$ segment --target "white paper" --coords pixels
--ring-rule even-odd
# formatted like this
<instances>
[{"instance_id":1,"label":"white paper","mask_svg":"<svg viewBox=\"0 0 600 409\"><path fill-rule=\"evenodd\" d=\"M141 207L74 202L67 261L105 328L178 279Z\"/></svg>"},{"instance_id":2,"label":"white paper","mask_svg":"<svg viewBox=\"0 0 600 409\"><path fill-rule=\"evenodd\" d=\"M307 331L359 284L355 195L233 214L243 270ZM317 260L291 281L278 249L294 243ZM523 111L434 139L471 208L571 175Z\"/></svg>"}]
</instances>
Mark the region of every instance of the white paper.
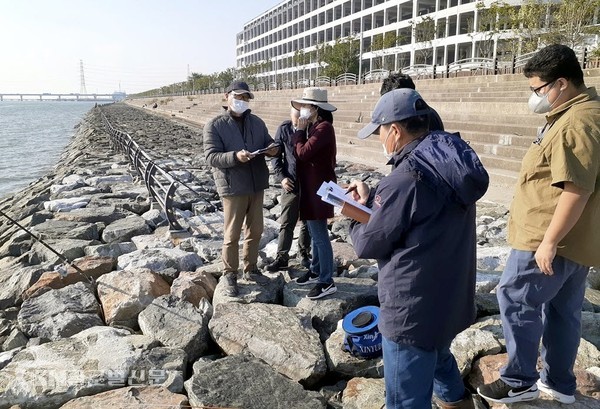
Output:
<instances>
[{"instance_id":1,"label":"white paper","mask_svg":"<svg viewBox=\"0 0 600 409\"><path fill-rule=\"evenodd\" d=\"M369 215L372 214L372 209L369 208L359 203L352 198L349 193L347 194L345 189L330 180L329 182L323 182L319 189L318 189L317 193L321 198L324 201L337 207L341 207L346 202L368 213Z\"/></svg>"}]
</instances>

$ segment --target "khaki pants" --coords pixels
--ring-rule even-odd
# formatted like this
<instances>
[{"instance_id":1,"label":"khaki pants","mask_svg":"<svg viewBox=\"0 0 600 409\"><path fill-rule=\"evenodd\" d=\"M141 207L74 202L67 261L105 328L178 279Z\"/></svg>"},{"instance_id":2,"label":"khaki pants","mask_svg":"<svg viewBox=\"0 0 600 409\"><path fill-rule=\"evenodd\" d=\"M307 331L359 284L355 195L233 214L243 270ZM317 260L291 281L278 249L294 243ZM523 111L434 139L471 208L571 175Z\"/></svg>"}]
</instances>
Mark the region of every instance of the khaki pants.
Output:
<instances>
[{"instance_id":1,"label":"khaki pants","mask_svg":"<svg viewBox=\"0 0 600 409\"><path fill-rule=\"evenodd\" d=\"M264 227L263 214L263 202L264 190L252 195L222 197L224 216L224 241L222 251L222 259L224 266L224 272L237 272L239 267L239 242L243 224L244 228L243 257L243 272L250 272L256 269L260 242Z\"/></svg>"}]
</instances>

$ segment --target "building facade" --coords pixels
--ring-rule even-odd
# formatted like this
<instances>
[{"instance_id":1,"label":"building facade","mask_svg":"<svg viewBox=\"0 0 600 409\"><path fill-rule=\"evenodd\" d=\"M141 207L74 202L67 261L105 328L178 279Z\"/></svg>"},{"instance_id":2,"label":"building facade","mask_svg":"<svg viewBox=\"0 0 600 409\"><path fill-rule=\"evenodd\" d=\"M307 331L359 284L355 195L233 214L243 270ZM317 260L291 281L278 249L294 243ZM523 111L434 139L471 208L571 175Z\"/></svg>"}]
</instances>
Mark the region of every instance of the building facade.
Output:
<instances>
[{"instance_id":1,"label":"building facade","mask_svg":"<svg viewBox=\"0 0 600 409\"><path fill-rule=\"evenodd\" d=\"M333 42L338 39L352 36L360 40L361 73L379 69L398 71L405 67L420 64L443 66L463 59L482 57L482 47L478 46L484 40L473 31L478 25L479 8L477 0L286 0L246 23L236 39L236 67L241 70L247 67L255 67L255 77L279 82L301 78L315 79L322 70L318 57L314 52L320 44ZM420 35L432 35L432 40L422 41L413 26L426 20L433 21L434 33ZM377 38L381 39L383 35L395 39L393 47L373 47ZM298 51L308 55L308 61L298 61ZM484 53L497 55L496 41L492 49ZM519 4L520 0L507 0L508 3Z\"/></svg>"}]
</instances>

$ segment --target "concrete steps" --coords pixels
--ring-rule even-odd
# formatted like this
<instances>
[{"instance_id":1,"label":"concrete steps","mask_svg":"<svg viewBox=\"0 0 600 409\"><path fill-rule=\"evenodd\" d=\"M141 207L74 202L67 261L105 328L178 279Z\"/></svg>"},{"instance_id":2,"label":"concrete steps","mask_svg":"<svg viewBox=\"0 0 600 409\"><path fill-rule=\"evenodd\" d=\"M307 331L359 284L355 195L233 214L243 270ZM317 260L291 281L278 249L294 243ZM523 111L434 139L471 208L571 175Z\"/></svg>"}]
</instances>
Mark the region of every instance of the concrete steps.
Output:
<instances>
[{"instance_id":1,"label":"concrete steps","mask_svg":"<svg viewBox=\"0 0 600 409\"><path fill-rule=\"evenodd\" d=\"M496 75L419 80L415 81L417 89L429 104L438 111L448 131L459 131L463 139L469 142L478 154L495 182L511 185L516 181L522 158L536 136L539 127L543 126L545 120L543 116L530 113L527 104L530 93L528 79L521 74L511 75ZM375 137L360 141L356 136L357 132L369 122L372 111L379 98L380 83L326 87L330 102L339 109L333 114L339 156L381 166L384 160L380 141ZM224 95L198 95L194 96L128 99L127 103L141 107L144 103L151 107L151 101L161 101L156 111L168 117L176 117L195 123L204 124L220 112ZM253 112L262 118L273 136L280 123L289 117L290 101L301 97L302 89L295 90L257 91L251 105ZM585 81L587 86L594 86L600 89L600 69L585 70Z\"/></svg>"}]
</instances>

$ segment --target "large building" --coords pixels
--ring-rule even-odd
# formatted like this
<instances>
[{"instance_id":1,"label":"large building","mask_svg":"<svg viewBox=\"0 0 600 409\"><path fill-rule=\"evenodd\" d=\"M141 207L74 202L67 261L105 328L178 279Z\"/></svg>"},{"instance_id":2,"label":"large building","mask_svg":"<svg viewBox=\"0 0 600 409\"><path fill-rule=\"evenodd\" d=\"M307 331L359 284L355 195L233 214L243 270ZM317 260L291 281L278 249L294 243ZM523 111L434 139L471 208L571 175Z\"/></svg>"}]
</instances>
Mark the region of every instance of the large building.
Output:
<instances>
[{"instance_id":1,"label":"large building","mask_svg":"<svg viewBox=\"0 0 600 409\"><path fill-rule=\"evenodd\" d=\"M380 68L396 71L418 64L444 66L463 59L482 57L496 57L504 52L498 48L498 40L491 41L482 34L475 31L481 11L477 5L483 1L469 0L286 0L246 23L237 37L236 54L236 65L238 69L254 67L253 76L279 82L303 78L313 79L319 76L320 65L318 56L314 52L318 45L351 36L360 39L360 70L363 74ZM423 21L433 22L433 33L420 33L412 27ZM297 57L299 50L309 56L308 61L299 62ZM383 36L392 39L393 45L380 46ZM504 0L510 4L521 4L522 0ZM432 36L433 40L423 41L423 36ZM488 7L492 0L484 0Z\"/></svg>"},{"instance_id":2,"label":"large building","mask_svg":"<svg viewBox=\"0 0 600 409\"><path fill-rule=\"evenodd\" d=\"M320 44L351 36L361 38L362 73L381 68L396 70L419 63L443 65L459 60L476 56L476 39L471 33L478 15L477 2L473 0L286 0L248 22L237 36L237 69L254 65L262 65L263 69L259 76L264 75L281 80L287 79L294 73L300 71L303 77L314 78L320 74L316 56L299 66L293 57L299 49L309 53ZM429 17L435 20L437 29L436 39L427 43L419 42L412 25ZM375 37L390 33L397 38L397 43L392 47L374 51L372 45Z\"/></svg>"}]
</instances>

